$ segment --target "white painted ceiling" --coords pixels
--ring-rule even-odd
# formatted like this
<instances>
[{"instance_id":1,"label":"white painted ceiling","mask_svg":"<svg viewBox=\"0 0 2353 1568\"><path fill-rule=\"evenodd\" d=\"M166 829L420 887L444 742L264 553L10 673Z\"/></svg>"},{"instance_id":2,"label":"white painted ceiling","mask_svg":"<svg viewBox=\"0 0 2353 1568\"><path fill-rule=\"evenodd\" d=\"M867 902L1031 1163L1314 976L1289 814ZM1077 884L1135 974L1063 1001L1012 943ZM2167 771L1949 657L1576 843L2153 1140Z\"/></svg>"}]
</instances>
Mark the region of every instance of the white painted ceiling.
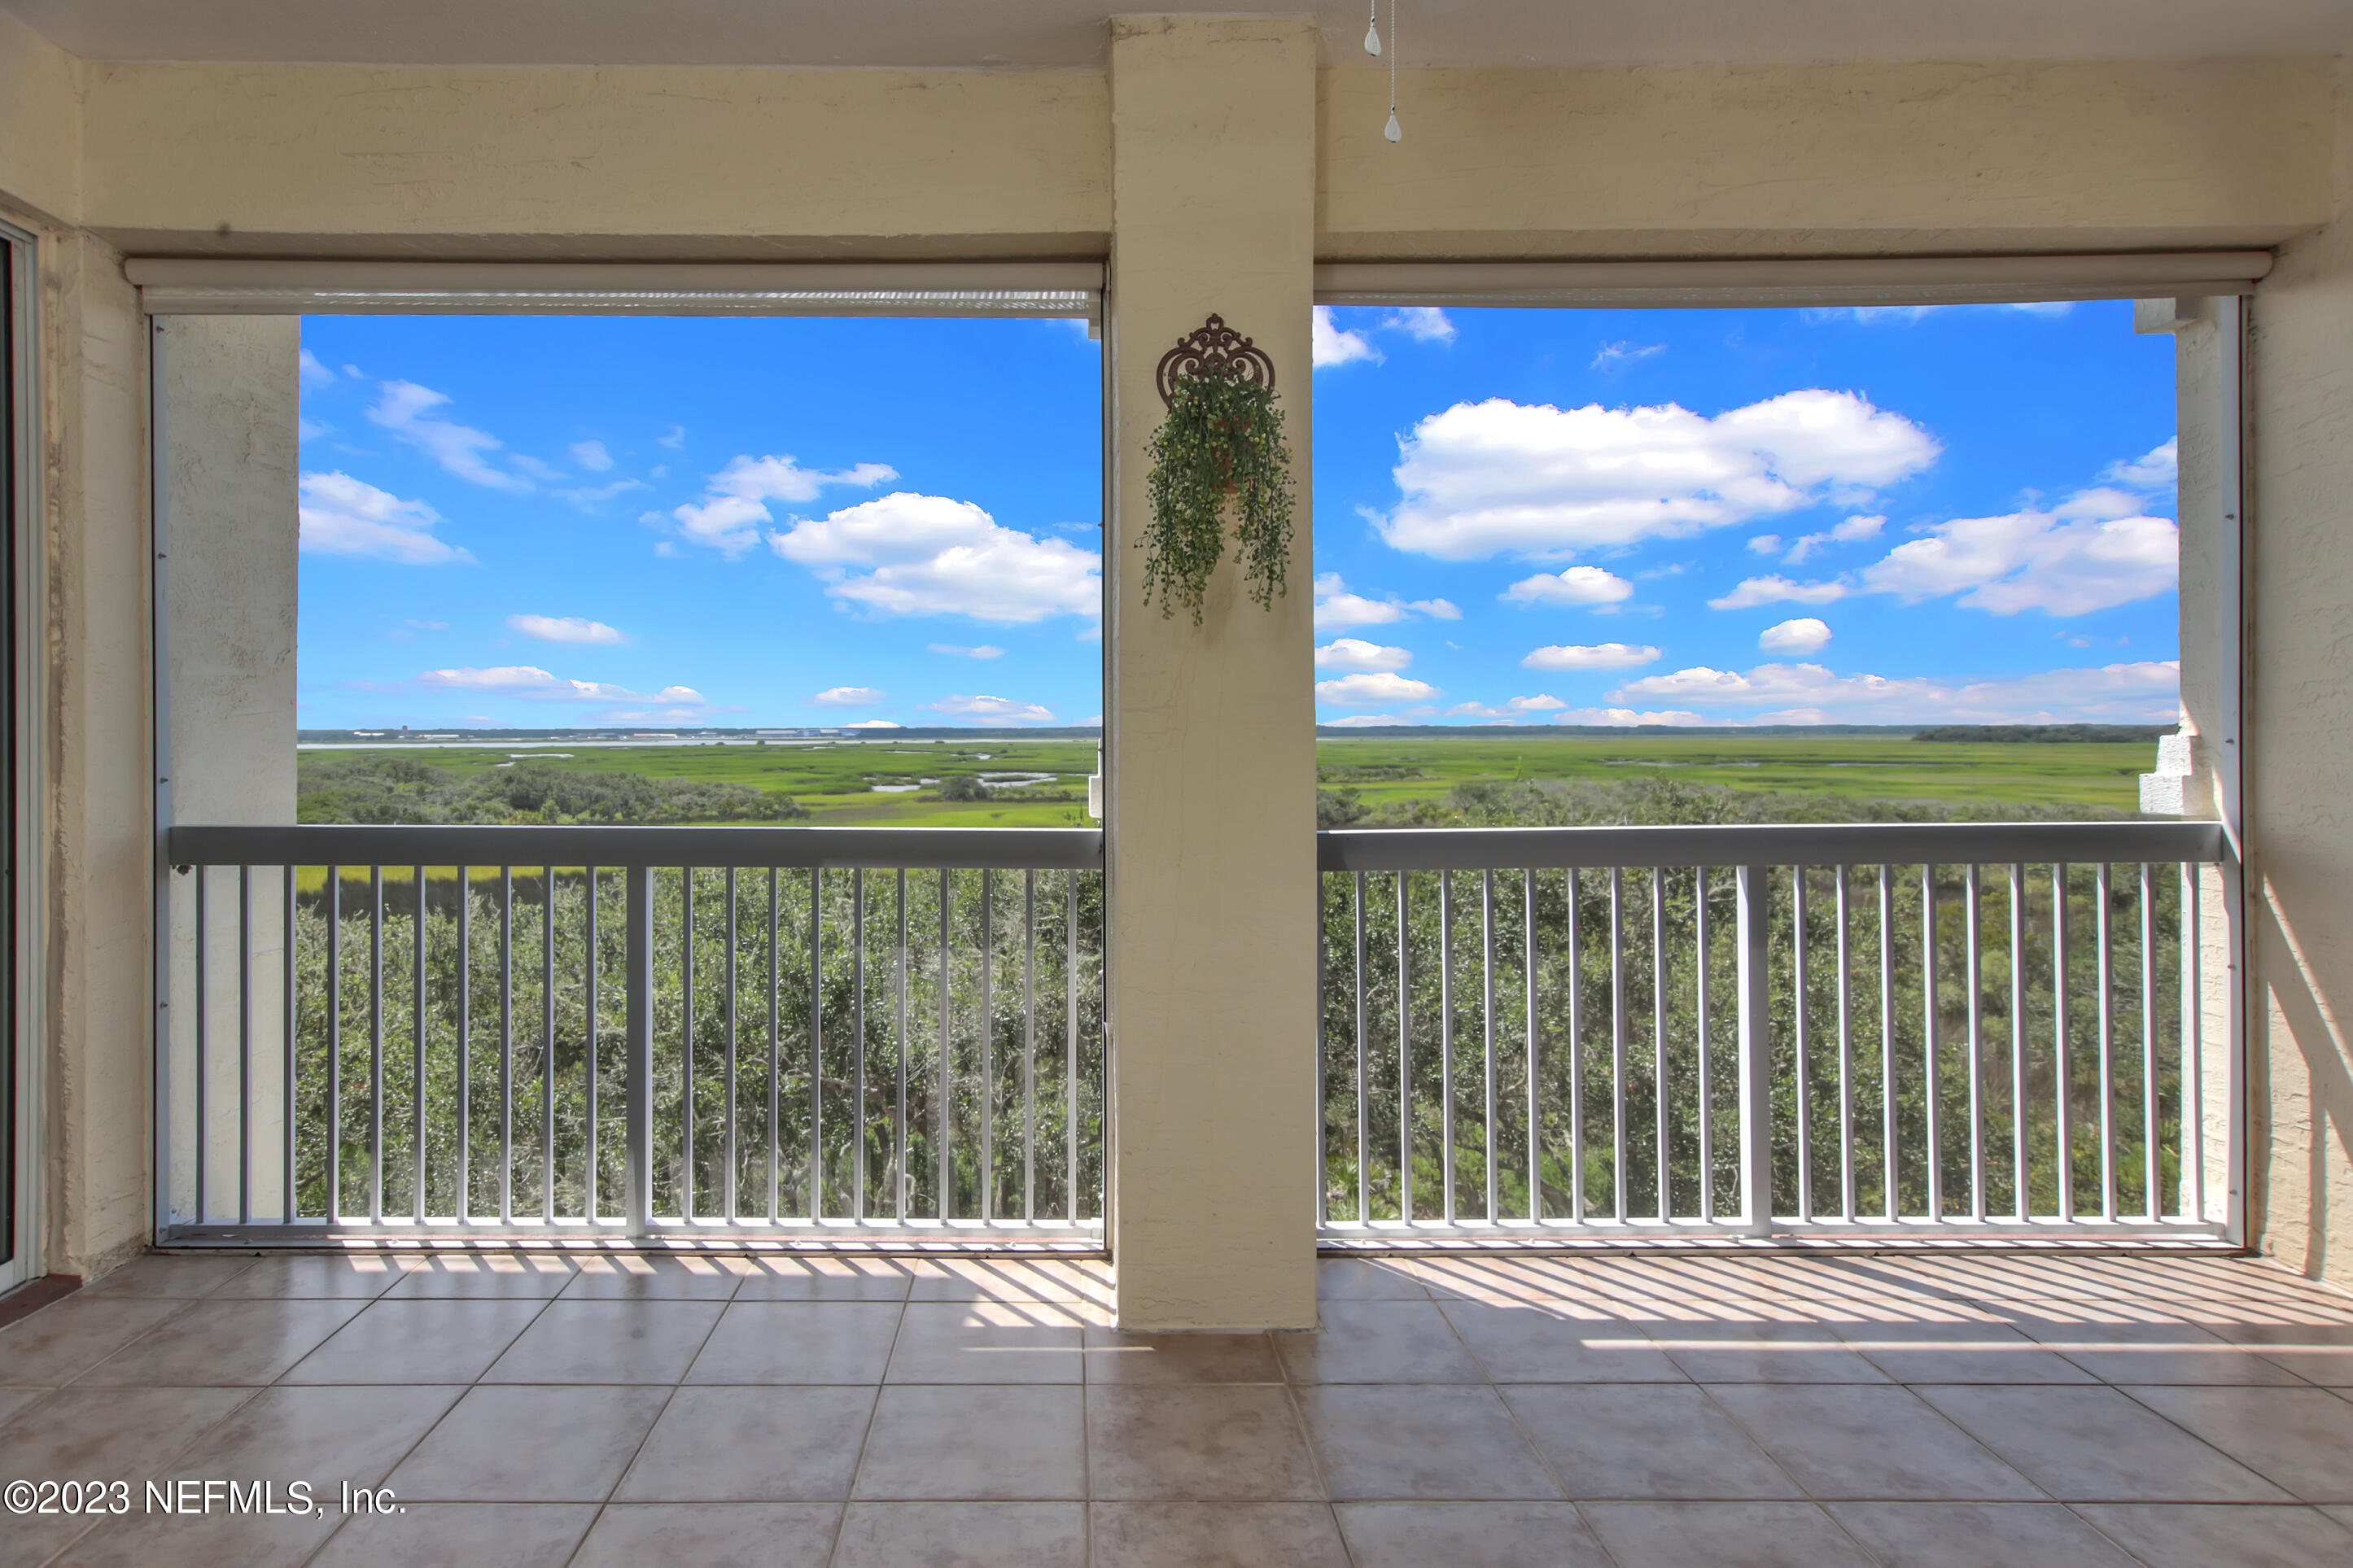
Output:
<instances>
[{"instance_id":1,"label":"white painted ceiling","mask_svg":"<svg viewBox=\"0 0 2353 1568\"><path fill-rule=\"evenodd\" d=\"M1302 0L1253 6L1226 0L0 0L5 9L71 52L90 58L413 63L691 64L713 63L927 67L1096 66L1103 57L1107 17L1121 11L1314 13L1322 23L1325 60L1360 64L1367 0ZM2353 0L1399 0L1402 65L1548 66L1892 60L2171 59L2337 53L2353 47Z\"/></svg>"}]
</instances>

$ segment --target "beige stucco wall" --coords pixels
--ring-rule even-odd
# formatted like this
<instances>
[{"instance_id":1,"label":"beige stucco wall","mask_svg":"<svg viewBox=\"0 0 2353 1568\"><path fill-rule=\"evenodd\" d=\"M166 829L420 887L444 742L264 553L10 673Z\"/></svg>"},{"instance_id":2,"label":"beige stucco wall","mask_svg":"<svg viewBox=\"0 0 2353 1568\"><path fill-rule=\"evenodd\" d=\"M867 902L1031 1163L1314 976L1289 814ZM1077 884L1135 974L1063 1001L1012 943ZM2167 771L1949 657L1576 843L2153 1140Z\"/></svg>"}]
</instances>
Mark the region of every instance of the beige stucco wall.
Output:
<instances>
[{"instance_id":1,"label":"beige stucco wall","mask_svg":"<svg viewBox=\"0 0 2353 1568\"><path fill-rule=\"evenodd\" d=\"M1114 524L1105 549L1112 602L1108 724L1113 1132L1111 1226L1122 1326L1141 1330L1314 1325L1316 1309L1314 1263L1315 915L1309 331L1313 306L1314 28L1304 20L1150 18L1121 24L1113 42L1116 206L1112 297ZM1290 593L1266 612L1249 600L1231 553L1213 579L1202 626L1145 604L1136 543L1147 518L1145 447L1163 413L1154 377L1161 353L1215 312L1261 345L1274 363L1299 492Z\"/></svg>"},{"instance_id":2,"label":"beige stucco wall","mask_svg":"<svg viewBox=\"0 0 2353 1568\"><path fill-rule=\"evenodd\" d=\"M69 224L79 218L82 121L79 94L79 63L11 16L0 13L0 193L25 214Z\"/></svg>"},{"instance_id":3,"label":"beige stucco wall","mask_svg":"<svg viewBox=\"0 0 2353 1568\"><path fill-rule=\"evenodd\" d=\"M2306 1272L2353 1287L2353 216L2286 245L2255 300L2249 368L2253 392L2249 754L2246 784L2252 973L2249 1010L2251 1206L2261 1249ZM2345 121L2336 140L2342 158L2353 120Z\"/></svg>"},{"instance_id":4,"label":"beige stucco wall","mask_svg":"<svg viewBox=\"0 0 2353 1568\"><path fill-rule=\"evenodd\" d=\"M1880 65L1620 70L1406 71L1398 88L1403 142L1385 142L1388 74L1358 67L1324 72L1321 84L1319 250L1328 259L1465 257L1936 253L2269 245L2326 221L2330 211L2332 74L2316 61L2273 60L2180 65Z\"/></svg>"}]
</instances>

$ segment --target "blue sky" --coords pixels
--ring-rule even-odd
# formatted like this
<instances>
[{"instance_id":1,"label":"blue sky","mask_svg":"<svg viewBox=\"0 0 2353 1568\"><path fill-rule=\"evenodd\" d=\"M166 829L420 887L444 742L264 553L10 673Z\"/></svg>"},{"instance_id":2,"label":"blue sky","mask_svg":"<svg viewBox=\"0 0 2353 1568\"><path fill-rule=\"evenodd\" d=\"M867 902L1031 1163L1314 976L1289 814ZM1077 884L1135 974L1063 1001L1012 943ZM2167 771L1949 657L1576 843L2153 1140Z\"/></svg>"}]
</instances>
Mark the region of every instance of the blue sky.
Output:
<instances>
[{"instance_id":1,"label":"blue sky","mask_svg":"<svg viewBox=\"0 0 2353 1568\"><path fill-rule=\"evenodd\" d=\"M1318 311L1314 450L1318 717L1325 723L2168 721L2175 706L2172 341L2132 334L2128 302L1863 311ZM1100 713L1101 351L1073 321L329 317L305 320L301 695L304 727L1088 723Z\"/></svg>"}]
</instances>

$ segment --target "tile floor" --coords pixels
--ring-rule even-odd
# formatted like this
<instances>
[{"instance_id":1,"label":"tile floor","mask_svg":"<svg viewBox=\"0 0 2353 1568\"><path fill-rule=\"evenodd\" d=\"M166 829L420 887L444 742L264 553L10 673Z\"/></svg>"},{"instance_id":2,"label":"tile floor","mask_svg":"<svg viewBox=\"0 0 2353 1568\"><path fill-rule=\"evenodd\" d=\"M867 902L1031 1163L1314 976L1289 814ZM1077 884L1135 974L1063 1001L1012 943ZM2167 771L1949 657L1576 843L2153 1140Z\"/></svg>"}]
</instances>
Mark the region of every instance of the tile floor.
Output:
<instances>
[{"instance_id":1,"label":"tile floor","mask_svg":"<svg viewBox=\"0 0 2353 1568\"><path fill-rule=\"evenodd\" d=\"M500 1253L428 1258L151 1256L0 1331L0 1479L129 1481L129 1514L0 1518L0 1564L499 1564L1029 1565L1682 1568L1691 1564L2218 1568L2353 1564L2353 1300L2254 1262L2170 1256L1426 1258L1324 1261L1318 1334L1133 1337L1110 1329L1104 1272L1092 1263ZM401 1512L147 1513L145 1483L185 1479L391 1489Z\"/></svg>"}]
</instances>

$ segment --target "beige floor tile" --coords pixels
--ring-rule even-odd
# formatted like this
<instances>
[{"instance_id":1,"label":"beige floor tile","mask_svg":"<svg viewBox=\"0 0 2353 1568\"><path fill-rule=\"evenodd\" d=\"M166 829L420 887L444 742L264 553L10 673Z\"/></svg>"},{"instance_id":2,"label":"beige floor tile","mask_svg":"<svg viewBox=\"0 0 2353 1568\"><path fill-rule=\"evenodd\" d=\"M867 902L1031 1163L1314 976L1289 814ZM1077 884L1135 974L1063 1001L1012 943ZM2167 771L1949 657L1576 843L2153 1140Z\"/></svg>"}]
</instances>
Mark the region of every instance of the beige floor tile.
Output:
<instances>
[{"instance_id":1,"label":"beige floor tile","mask_svg":"<svg viewBox=\"0 0 2353 1568\"><path fill-rule=\"evenodd\" d=\"M1283 1374L1270 1334L1132 1334L1110 1328L1090 1327L1084 1331L1083 1346L1086 1381L1091 1384L1134 1384L1281 1383Z\"/></svg>"},{"instance_id":2,"label":"beige floor tile","mask_svg":"<svg viewBox=\"0 0 2353 1568\"><path fill-rule=\"evenodd\" d=\"M733 1300L740 1302L768 1300L900 1300L907 1297L913 1268L908 1260L888 1258L805 1258L753 1256L745 1260L746 1267Z\"/></svg>"},{"instance_id":3,"label":"beige floor tile","mask_svg":"<svg viewBox=\"0 0 2353 1568\"><path fill-rule=\"evenodd\" d=\"M1604 1502L1586 1505L1585 1517L1620 1568L1869 1568L1871 1561L1820 1507L1799 1502Z\"/></svg>"},{"instance_id":4,"label":"beige floor tile","mask_svg":"<svg viewBox=\"0 0 2353 1568\"><path fill-rule=\"evenodd\" d=\"M46 1387L0 1387L0 1425L4 1425L11 1414L40 1398L50 1391Z\"/></svg>"},{"instance_id":5,"label":"beige floor tile","mask_svg":"<svg viewBox=\"0 0 2353 1568\"><path fill-rule=\"evenodd\" d=\"M839 1503L614 1504L605 1507L568 1568L646 1568L649 1564L667 1564L673 1568L826 1568L836 1541L842 1511Z\"/></svg>"},{"instance_id":6,"label":"beige floor tile","mask_svg":"<svg viewBox=\"0 0 2353 1568\"><path fill-rule=\"evenodd\" d=\"M590 1254L578 1258L578 1269L563 1293L565 1300L724 1300L731 1299L751 1267L742 1258L719 1255L650 1256L633 1254Z\"/></svg>"},{"instance_id":7,"label":"beige floor tile","mask_svg":"<svg viewBox=\"0 0 2353 1568\"><path fill-rule=\"evenodd\" d=\"M2132 1568L2132 1560L2063 1506L2055 1503L1916 1502L1838 1502L1828 1505L1832 1516L1887 1568Z\"/></svg>"},{"instance_id":8,"label":"beige floor tile","mask_svg":"<svg viewBox=\"0 0 2353 1568\"><path fill-rule=\"evenodd\" d=\"M879 1400L852 1495L861 1500L1081 1500L1086 1492L1082 1390L1073 1386L884 1386Z\"/></svg>"},{"instance_id":9,"label":"beige floor tile","mask_svg":"<svg viewBox=\"0 0 2353 1568\"><path fill-rule=\"evenodd\" d=\"M2353 1402L2317 1388L2139 1386L2121 1390L2306 1502L2353 1503Z\"/></svg>"},{"instance_id":10,"label":"beige floor tile","mask_svg":"<svg viewBox=\"0 0 2353 1568\"><path fill-rule=\"evenodd\" d=\"M1593 1263L1579 1258L1495 1257L1456 1255L1415 1258L1408 1266L1433 1300L1543 1301L1567 1298L1599 1301L1601 1284L1595 1279Z\"/></svg>"},{"instance_id":11,"label":"beige floor tile","mask_svg":"<svg viewBox=\"0 0 2353 1568\"><path fill-rule=\"evenodd\" d=\"M1317 1331L1281 1335L1276 1345L1291 1379L1303 1383L1394 1383L1479 1384L1485 1379L1437 1304L1429 1300L1339 1300L1322 1303L1322 1326Z\"/></svg>"},{"instance_id":12,"label":"beige floor tile","mask_svg":"<svg viewBox=\"0 0 2353 1568\"><path fill-rule=\"evenodd\" d=\"M556 1301L550 1303L482 1377L486 1383L545 1384L671 1384L684 1375L723 1311L721 1303L670 1300Z\"/></svg>"},{"instance_id":13,"label":"beige floor tile","mask_svg":"<svg viewBox=\"0 0 2353 1568\"><path fill-rule=\"evenodd\" d=\"M2353 1533L2318 1510L2303 1507L2138 1504L2078 1506L2075 1511L2151 1568L2333 1568L2353 1560Z\"/></svg>"},{"instance_id":14,"label":"beige floor tile","mask_svg":"<svg viewBox=\"0 0 2353 1568\"><path fill-rule=\"evenodd\" d=\"M34 1385L52 1385L69 1382L183 1310L185 1303L180 1300L98 1297L83 1291L49 1304L0 1331L0 1382Z\"/></svg>"},{"instance_id":15,"label":"beige floor tile","mask_svg":"<svg viewBox=\"0 0 2353 1568\"><path fill-rule=\"evenodd\" d=\"M1497 1383L1683 1382L1684 1374L1630 1321L1588 1303L1565 1300L1521 1303L1489 1300L1441 1301L1440 1309L1490 1379Z\"/></svg>"},{"instance_id":16,"label":"beige floor tile","mask_svg":"<svg viewBox=\"0 0 2353 1568\"><path fill-rule=\"evenodd\" d=\"M2232 1343L2258 1352L2264 1360L2302 1380L2329 1387L2353 1387L2353 1326L2332 1323L2232 1323L2218 1325L2214 1331Z\"/></svg>"},{"instance_id":17,"label":"beige floor tile","mask_svg":"<svg viewBox=\"0 0 2353 1568\"><path fill-rule=\"evenodd\" d=\"M1096 1259L960 1258L916 1259L908 1265L909 1300L920 1301L1017 1300L1072 1301L1109 1304L1113 1290L1107 1266Z\"/></svg>"},{"instance_id":18,"label":"beige floor tile","mask_svg":"<svg viewBox=\"0 0 2353 1568\"><path fill-rule=\"evenodd\" d=\"M146 1568L167 1563L174 1568L289 1568L305 1562L342 1521L339 1514L323 1509L305 1516L217 1513L188 1516L145 1512L134 1502L134 1512L106 1521L79 1540L55 1562L53 1568Z\"/></svg>"},{"instance_id":19,"label":"beige floor tile","mask_svg":"<svg viewBox=\"0 0 2353 1568\"><path fill-rule=\"evenodd\" d=\"M1288 1390L1277 1384L1090 1387L1086 1394L1088 1460L1092 1496L1103 1500L1323 1500L1324 1493Z\"/></svg>"},{"instance_id":20,"label":"beige floor tile","mask_svg":"<svg viewBox=\"0 0 2353 1568\"><path fill-rule=\"evenodd\" d=\"M1400 1260L1369 1258L1324 1258L1317 1264L1317 1289L1319 1300L1325 1301L1350 1300L1427 1300L1428 1293L1419 1276L1423 1271L1418 1265Z\"/></svg>"},{"instance_id":21,"label":"beige floor tile","mask_svg":"<svg viewBox=\"0 0 2353 1568\"><path fill-rule=\"evenodd\" d=\"M2088 1384L2095 1381L2086 1370L2009 1326L1997 1322L1925 1321L1831 1324L1835 1332L1888 1376L1904 1383Z\"/></svg>"},{"instance_id":22,"label":"beige floor tile","mask_svg":"<svg viewBox=\"0 0 2353 1568\"><path fill-rule=\"evenodd\" d=\"M1887 1376L1820 1322L1786 1316L1759 1316L1726 1321L1691 1319L1640 1321L1640 1326L1685 1375L1700 1383L1886 1383Z\"/></svg>"},{"instance_id":23,"label":"beige floor tile","mask_svg":"<svg viewBox=\"0 0 2353 1568\"><path fill-rule=\"evenodd\" d=\"M214 1295L217 1299L246 1298L374 1298L399 1280L402 1272L397 1258L380 1253L356 1252L329 1255L302 1254L259 1258L228 1279Z\"/></svg>"},{"instance_id":24,"label":"beige floor tile","mask_svg":"<svg viewBox=\"0 0 2353 1568\"><path fill-rule=\"evenodd\" d=\"M754 1301L728 1305L684 1379L691 1384L873 1384L882 1380L903 1309L898 1302L818 1301Z\"/></svg>"},{"instance_id":25,"label":"beige floor tile","mask_svg":"<svg viewBox=\"0 0 2353 1568\"><path fill-rule=\"evenodd\" d=\"M1508 1404L1573 1499L1789 1499L1803 1495L1794 1483L1704 1391L1690 1385L1516 1385L1504 1391Z\"/></svg>"},{"instance_id":26,"label":"beige floor tile","mask_svg":"<svg viewBox=\"0 0 2353 1568\"><path fill-rule=\"evenodd\" d=\"M298 1384L403 1384L470 1383L483 1375L546 1305L537 1298L506 1300L415 1300L374 1301L283 1375L283 1382Z\"/></svg>"},{"instance_id":27,"label":"beige floor tile","mask_svg":"<svg viewBox=\"0 0 2353 1568\"><path fill-rule=\"evenodd\" d=\"M2040 1499L2038 1489L1905 1388L1883 1386L1735 1384L1712 1387L1709 1393L1795 1480L1814 1499L1991 1500Z\"/></svg>"},{"instance_id":28,"label":"beige floor tile","mask_svg":"<svg viewBox=\"0 0 2353 1568\"><path fill-rule=\"evenodd\" d=\"M438 1255L406 1260L401 1279L385 1292L385 1299L439 1298L552 1298L569 1286L576 1265L560 1255L531 1252L490 1252Z\"/></svg>"},{"instance_id":29,"label":"beige floor tile","mask_svg":"<svg viewBox=\"0 0 2353 1568\"><path fill-rule=\"evenodd\" d=\"M601 1501L609 1494L671 1394L662 1387L482 1387L469 1391L386 1481L403 1500L457 1501Z\"/></svg>"},{"instance_id":30,"label":"beige floor tile","mask_svg":"<svg viewBox=\"0 0 2353 1568\"><path fill-rule=\"evenodd\" d=\"M351 1300L208 1300L194 1302L142 1338L83 1374L83 1383L113 1385L177 1385L259 1384L274 1381L357 1314L366 1302Z\"/></svg>"},{"instance_id":31,"label":"beige floor tile","mask_svg":"<svg viewBox=\"0 0 2353 1568\"><path fill-rule=\"evenodd\" d=\"M1009 1563L1024 1568L1082 1568L1087 1562L1087 1508L1076 1502L856 1502L848 1507L832 1568L1001 1568Z\"/></svg>"},{"instance_id":32,"label":"beige floor tile","mask_svg":"<svg viewBox=\"0 0 2353 1568\"><path fill-rule=\"evenodd\" d=\"M249 1396L247 1390L224 1388L114 1389L75 1386L56 1391L19 1411L0 1431L0 1479L121 1479L133 1482L135 1490ZM39 1563L101 1521L89 1517L10 1517L0 1530L0 1568Z\"/></svg>"},{"instance_id":33,"label":"beige floor tile","mask_svg":"<svg viewBox=\"0 0 2353 1568\"><path fill-rule=\"evenodd\" d=\"M463 1387L407 1385L353 1392L346 1389L282 1386L264 1389L209 1432L168 1472L172 1476L239 1480L309 1481L316 1497L337 1497L341 1482L376 1486L465 1393Z\"/></svg>"},{"instance_id":34,"label":"beige floor tile","mask_svg":"<svg viewBox=\"0 0 2353 1568\"><path fill-rule=\"evenodd\" d=\"M1609 1559L1571 1503L1561 1502L1390 1502L1339 1504L1336 1514L1356 1568L1610 1568Z\"/></svg>"},{"instance_id":35,"label":"beige floor tile","mask_svg":"<svg viewBox=\"0 0 2353 1568\"><path fill-rule=\"evenodd\" d=\"M2003 1320L2099 1379L2111 1383L2291 1384L2300 1381L2272 1362L2176 1315L2169 1308L2137 1301L2105 1301L2073 1304L2037 1300L2007 1304L1994 1309Z\"/></svg>"},{"instance_id":36,"label":"beige floor tile","mask_svg":"<svg viewBox=\"0 0 2353 1568\"><path fill-rule=\"evenodd\" d=\"M253 1263L252 1257L165 1253L140 1256L83 1288L81 1294L105 1297L124 1296L189 1299L211 1296Z\"/></svg>"},{"instance_id":37,"label":"beige floor tile","mask_svg":"<svg viewBox=\"0 0 2353 1568\"><path fill-rule=\"evenodd\" d=\"M1556 1500L1562 1496L1493 1389L1482 1386L1335 1384L1303 1388L1299 1395L1332 1497L1353 1500Z\"/></svg>"},{"instance_id":38,"label":"beige floor tile","mask_svg":"<svg viewBox=\"0 0 2353 1568\"><path fill-rule=\"evenodd\" d=\"M1322 1503L1209 1503L1129 1502L1098 1504L1092 1510L1092 1561L1096 1568L1349 1568L1349 1559L1329 1506Z\"/></svg>"},{"instance_id":39,"label":"beige floor tile","mask_svg":"<svg viewBox=\"0 0 2353 1568\"><path fill-rule=\"evenodd\" d=\"M1082 1338L1087 1320L1066 1303L1029 1300L963 1302L911 1301L905 1309L886 1374L892 1384L1079 1384L1083 1377Z\"/></svg>"},{"instance_id":40,"label":"beige floor tile","mask_svg":"<svg viewBox=\"0 0 2353 1568\"><path fill-rule=\"evenodd\" d=\"M2287 1501L2288 1494L2116 1391L2106 1388L1922 1385L1915 1391L2047 1492L2062 1500Z\"/></svg>"},{"instance_id":41,"label":"beige floor tile","mask_svg":"<svg viewBox=\"0 0 2353 1568\"><path fill-rule=\"evenodd\" d=\"M875 1400L871 1387L706 1387L678 1390L613 1495L617 1501L818 1501L847 1498Z\"/></svg>"},{"instance_id":42,"label":"beige floor tile","mask_svg":"<svg viewBox=\"0 0 2353 1568\"><path fill-rule=\"evenodd\" d=\"M348 1520L312 1562L313 1568L564 1568L596 1516L592 1506L490 1503L419 1505L396 1514L361 1516Z\"/></svg>"}]
</instances>

